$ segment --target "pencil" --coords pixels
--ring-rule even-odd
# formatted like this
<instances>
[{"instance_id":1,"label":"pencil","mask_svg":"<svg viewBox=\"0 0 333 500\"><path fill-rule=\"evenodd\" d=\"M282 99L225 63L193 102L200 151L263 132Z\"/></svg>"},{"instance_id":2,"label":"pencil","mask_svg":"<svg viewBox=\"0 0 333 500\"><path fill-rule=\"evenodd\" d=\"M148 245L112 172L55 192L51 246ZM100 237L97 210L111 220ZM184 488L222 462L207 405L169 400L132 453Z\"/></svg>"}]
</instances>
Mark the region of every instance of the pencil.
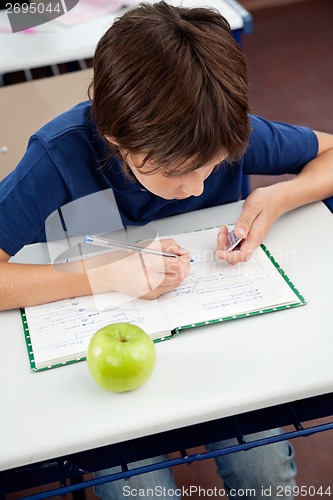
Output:
<instances>
[{"instance_id":1,"label":"pencil","mask_svg":"<svg viewBox=\"0 0 333 500\"><path fill-rule=\"evenodd\" d=\"M136 252L151 254L160 256L165 257L177 258L179 256L174 254L166 252L162 252L137 245L104 238L91 235L84 235L84 242L99 246L108 247L122 248L128 250Z\"/></svg>"}]
</instances>

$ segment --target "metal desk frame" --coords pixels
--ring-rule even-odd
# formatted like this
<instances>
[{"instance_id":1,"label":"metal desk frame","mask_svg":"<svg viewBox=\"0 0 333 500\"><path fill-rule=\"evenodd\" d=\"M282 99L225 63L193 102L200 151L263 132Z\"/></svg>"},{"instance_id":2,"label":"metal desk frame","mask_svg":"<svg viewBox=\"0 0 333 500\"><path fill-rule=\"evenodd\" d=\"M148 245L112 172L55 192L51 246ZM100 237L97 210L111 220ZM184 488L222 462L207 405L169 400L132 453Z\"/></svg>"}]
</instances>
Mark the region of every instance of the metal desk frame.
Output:
<instances>
[{"instance_id":1,"label":"metal desk frame","mask_svg":"<svg viewBox=\"0 0 333 500\"><path fill-rule=\"evenodd\" d=\"M164 432L73 454L29 465L0 472L0 499L9 493L58 481L60 486L43 492L21 498L27 500L39 500L71 492L78 499L85 488L173 466L200 461L285 440L309 435L333 429L333 420L328 423L312 422L310 426L304 426L301 422L308 422L333 415L333 393L322 395L249 412L235 416L227 417L174 430ZM186 450L208 443L236 437L238 444L222 449L200 453L191 453ZM180 456L149 465L129 469L128 465L132 462L177 451ZM285 430L282 434L255 441L247 441L245 437L249 434L279 427L292 426L293 430ZM121 465L121 472L85 481L82 475L111 467ZM67 484L69 479L71 484Z\"/></svg>"}]
</instances>

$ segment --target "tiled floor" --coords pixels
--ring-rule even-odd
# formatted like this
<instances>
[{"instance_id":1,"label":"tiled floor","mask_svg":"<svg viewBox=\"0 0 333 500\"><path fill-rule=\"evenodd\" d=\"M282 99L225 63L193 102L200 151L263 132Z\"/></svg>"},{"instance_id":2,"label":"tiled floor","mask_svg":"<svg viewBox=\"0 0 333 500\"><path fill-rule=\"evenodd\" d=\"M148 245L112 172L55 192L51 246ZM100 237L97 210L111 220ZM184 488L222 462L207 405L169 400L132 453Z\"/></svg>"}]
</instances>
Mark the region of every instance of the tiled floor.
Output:
<instances>
[{"instance_id":1,"label":"tiled floor","mask_svg":"<svg viewBox=\"0 0 333 500\"><path fill-rule=\"evenodd\" d=\"M243 37L243 47L248 59L249 73L251 83L252 105L253 112L271 119L304 125L322 131L333 132L333 36L332 32L333 0L298 0L285 5L262 9L258 8L260 3L274 5L276 0L243 0L239 1L252 12L254 29L253 34ZM251 179L251 186L254 187L260 183L270 182L270 179ZM255 5L254 10L250 9L250 5Z\"/></svg>"},{"instance_id":2,"label":"tiled floor","mask_svg":"<svg viewBox=\"0 0 333 500\"><path fill-rule=\"evenodd\" d=\"M253 111L271 118L295 122L315 128L333 132L333 36L332 32L333 10L333 0L306 0L285 6L253 11L254 33L243 38L243 44L248 60L252 90Z\"/></svg>"},{"instance_id":3,"label":"tiled floor","mask_svg":"<svg viewBox=\"0 0 333 500\"><path fill-rule=\"evenodd\" d=\"M261 5L275 5L278 0L239 0L252 12L254 23L254 33L243 38L243 47L248 59L252 92L253 111L268 118L306 125L319 130L333 132L333 0L323 0L283 1L283 6L260 8ZM329 431L293 441L298 467L298 486L331 486L331 492L333 496L333 431ZM178 485L195 485L208 488L221 487L223 481L216 475L214 461L209 460L187 466L177 466L174 471ZM322 500L330 496L311 495L310 489L309 494L301 498ZM252 187L259 184L259 179L252 179ZM192 500L198 500L203 497L191 495ZM17 495L9 495L7 500L14 500ZM87 496L91 499L95 498L91 490Z\"/></svg>"}]
</instances>

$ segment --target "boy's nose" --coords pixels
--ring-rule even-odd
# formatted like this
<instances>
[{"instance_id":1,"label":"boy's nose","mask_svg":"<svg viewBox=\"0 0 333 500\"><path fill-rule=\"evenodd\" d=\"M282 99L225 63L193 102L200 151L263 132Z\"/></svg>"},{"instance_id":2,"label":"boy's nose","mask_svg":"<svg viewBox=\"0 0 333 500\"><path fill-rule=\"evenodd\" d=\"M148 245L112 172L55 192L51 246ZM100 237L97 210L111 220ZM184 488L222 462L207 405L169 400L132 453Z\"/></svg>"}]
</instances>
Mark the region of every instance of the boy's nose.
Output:
<instances>
[{"instance_id":1,"label":"boy's nose","mask_svg":"<svg viewBox=\"0 0 333 500\"><path fill-rule=\"evenodd\" d=\"M186 177L186 182L182 183L181 188L184 193L188 195L195 196L200 196L203 192L204 188L204 184L203 179L199 177L201 176L195 175L193 175L197 172L195 172L191 173L193 174Z\"/></svg>"}]
</instances>

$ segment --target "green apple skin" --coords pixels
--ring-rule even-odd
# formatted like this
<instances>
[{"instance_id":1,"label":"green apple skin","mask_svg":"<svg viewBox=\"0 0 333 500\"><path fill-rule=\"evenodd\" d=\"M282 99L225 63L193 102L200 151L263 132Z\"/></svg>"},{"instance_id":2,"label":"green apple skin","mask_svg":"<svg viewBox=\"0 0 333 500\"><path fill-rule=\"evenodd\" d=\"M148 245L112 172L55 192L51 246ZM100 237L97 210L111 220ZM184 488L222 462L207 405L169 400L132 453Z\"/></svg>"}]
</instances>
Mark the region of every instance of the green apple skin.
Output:
<instances>
[{"instance_id":1,"label":"green apple skin","mask_svg":"<svg viewBox=\"0 0 333 500\"><path fill-rule=\"evenodd\" d=\"M150 376L154 368L156 360L156 351L155 346L151 338L138 326L128 323L115 323L106 326L98 330L93 336L89 344L86 357L89 370L92 376L99 385L105 389L114 392L121 392L130 391L138 388L144 384Z\"/></svg>"}]
</instances>

